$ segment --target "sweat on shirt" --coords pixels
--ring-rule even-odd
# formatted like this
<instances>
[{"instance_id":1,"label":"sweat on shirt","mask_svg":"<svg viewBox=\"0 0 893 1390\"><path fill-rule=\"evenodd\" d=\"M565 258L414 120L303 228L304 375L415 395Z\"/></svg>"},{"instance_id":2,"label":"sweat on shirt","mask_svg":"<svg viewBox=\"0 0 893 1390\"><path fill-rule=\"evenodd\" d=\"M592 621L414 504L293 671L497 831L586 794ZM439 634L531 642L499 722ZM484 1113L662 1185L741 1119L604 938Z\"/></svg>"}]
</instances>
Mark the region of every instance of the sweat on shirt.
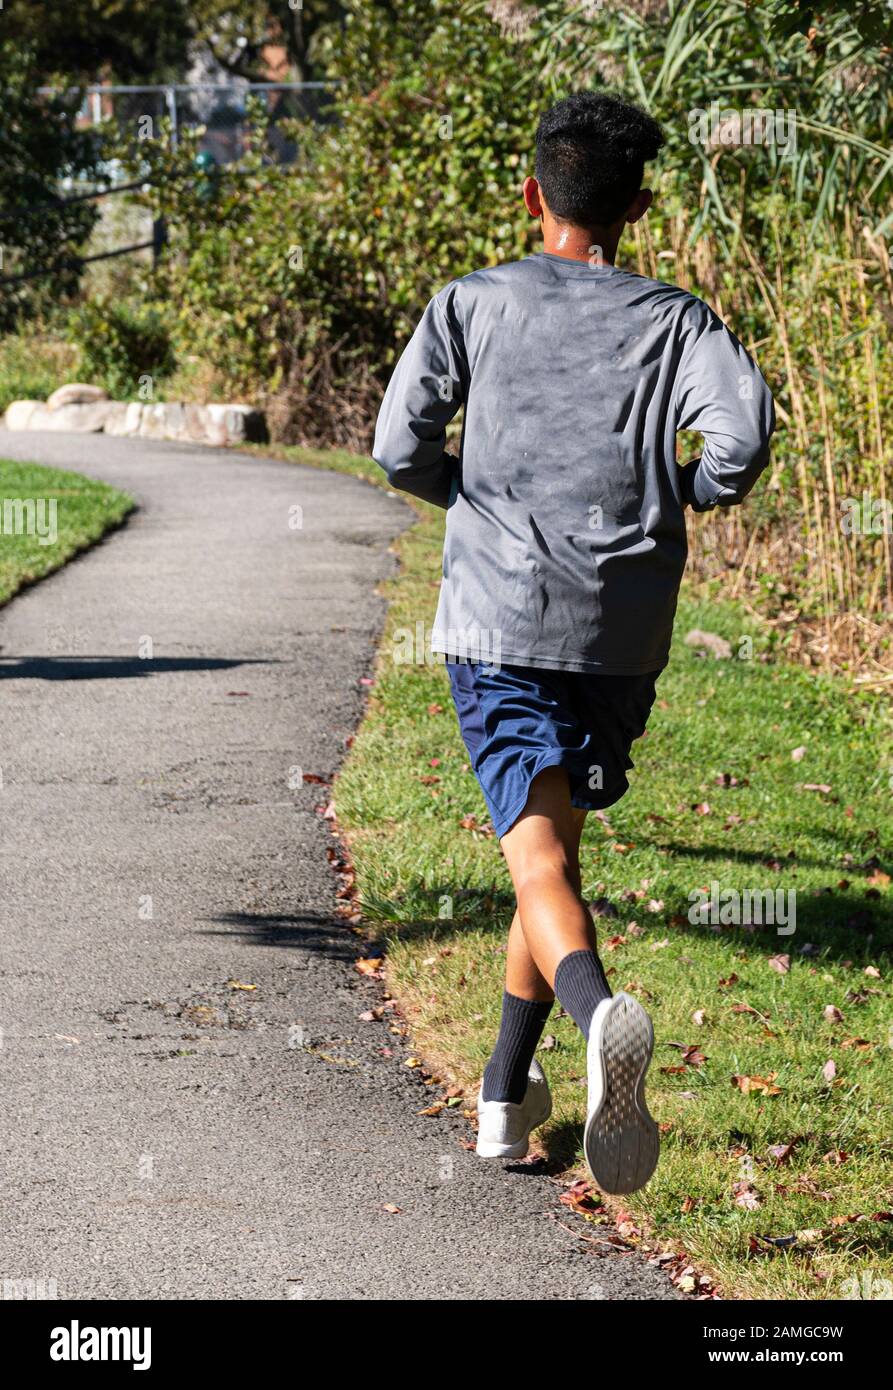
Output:
<instances>
[{"instance_id":1,"label":"sweat on shirt","mask_svg":"<svg viewBox=\"0 0 893 1390\"><path fill-rule=\"evenodd\" d=\"M700 511L741 502L767 463L775 409L761 372L740 343L704 301L677 287L606 265L594 265L543 252L452 281L430 301L390 380L378 419L372 455L394 486L447 509L443 573L431 647L451 658L593 673L631 674L655 671L665 666L687 548L684 506ZM675 435L678 429L697 430L705 439L700 459L682 468L676 462ZM465 412L458 459L445 451L446 426L462 405Z\"/></svg>"}]
</instances>

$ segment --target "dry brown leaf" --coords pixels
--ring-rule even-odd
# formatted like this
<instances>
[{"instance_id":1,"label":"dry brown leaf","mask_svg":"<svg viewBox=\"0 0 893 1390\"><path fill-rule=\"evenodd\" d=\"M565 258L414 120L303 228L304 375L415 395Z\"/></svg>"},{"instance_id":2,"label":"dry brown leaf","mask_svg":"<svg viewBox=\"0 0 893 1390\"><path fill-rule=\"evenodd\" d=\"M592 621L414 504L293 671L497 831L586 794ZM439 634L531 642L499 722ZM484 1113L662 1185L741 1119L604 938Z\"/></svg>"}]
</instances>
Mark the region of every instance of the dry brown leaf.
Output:
<instances>
[{"instance_id":1,"label":"dry brown leaf","mask_svg":"<svg viewBox=\"0 0 893 1390\"><path fill-rule=\"evenodd\" d=\"M383 957L374 957L372 958L360 958L355 961L354 968L361 974L368 977L373 977L380 978L380 974L383 963Z\"/></svg>"},{"instance_id":2,"label":"dry brown leaf","mask_svg":"<svg viewBox=\"0 0 893 1390\"><path fill-rule=\"evenodd\" d=\"M765 1077L757 1075L745 1075L735 1074L732 1078L732 1084L737 1085L743 1094L758 1094L766 1096L774 1096L782 1093L781 1088L773 1084L778 1073L772 1072Z\"/></svg>"}]
</instances>

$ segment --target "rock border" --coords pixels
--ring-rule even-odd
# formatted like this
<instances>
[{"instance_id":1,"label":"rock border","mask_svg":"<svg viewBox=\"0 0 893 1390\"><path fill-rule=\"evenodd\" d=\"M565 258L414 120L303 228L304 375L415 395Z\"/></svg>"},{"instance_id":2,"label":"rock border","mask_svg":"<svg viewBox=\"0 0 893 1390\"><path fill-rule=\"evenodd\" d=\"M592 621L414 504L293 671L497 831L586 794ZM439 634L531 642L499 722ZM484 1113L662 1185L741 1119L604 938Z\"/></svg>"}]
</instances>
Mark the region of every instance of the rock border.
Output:
<instances>
[{"instance_id":1,"label":"rock border","mask_svg":"<svg viewBox=\"0 0 893 1390\"><path fill-rule=\"evenodd\" d=\"M101 387L73 382L59 388L46 401L20 400L11 403L3 416L5 427L11 431L38 430L86 433L103 432L111 435L173 440L220 447L248 442L266 442L269 438L263 413L254 407L238 403L215 403L204 405L179 401L149 403L112 401Z\"/></svg>"}]
</instances>

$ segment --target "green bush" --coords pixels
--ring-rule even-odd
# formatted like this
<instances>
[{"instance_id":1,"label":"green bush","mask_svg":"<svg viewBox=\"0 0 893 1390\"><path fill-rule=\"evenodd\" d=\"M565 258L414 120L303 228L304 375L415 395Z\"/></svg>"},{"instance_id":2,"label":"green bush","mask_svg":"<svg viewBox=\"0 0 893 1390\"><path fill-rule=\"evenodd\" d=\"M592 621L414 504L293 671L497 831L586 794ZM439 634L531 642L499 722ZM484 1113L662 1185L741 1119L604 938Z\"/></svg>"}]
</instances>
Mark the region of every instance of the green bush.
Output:
<instances>
[{"instance_id":1,"label":"green bush","mask_svg":"<svg viewBox=\"0 0 893 1390\"><path fill-rule=\"evenodd\" d=\"M27 319L47 311L77 290L80 274L75 256L95 224L98 215L93 202L58 202L60 179L91 181L97 174L99 152L90 132L78 128L76 114L79 103L76 94L41 96L36 91L48 77L38 60L33 45L10 40L0 4L0 162L0 281L0 332L7 332Z\"/></svg>"},{"instance_id":2,"label":"green bush","mask_svg":"<svg viewBox=\"0 0 893 1390\"><path fill-rule=\"evenodd\" d=\"M147 199L166 220L169 241L150 292L170 306L177 349L213 361L235 391L263 401L279 438L365 447L382 382L429 296L450 279L486 264L516 258L531 247L519 186L530 166L540 93L527 39L508 37L482 6L417 0L394 7L347 0L343 27L334 27L317 46L316 59L338 83L331 124L296 126L299 160L286 168L267 163L262 118L255 117L253 145L238 168L219 168L212 185L196 176L196 133L183 131L175 152L163 140L120 153L135 176L150 174L155 184Z\"/></svg>"},{"instance_id":3,"label":"green bush","mask_svg":"<svg viewBox=\"0 0 893 1390\"><path fill-rule=\"evenodd\" d=\"M71 313L68 336L79 351L81 374L104 387L113 398L123 399L136 395L151 377L153 388L158 379L171 373L176 365L169 329L161 312L157 307L117 303L102 297L86 301Z\"/></svg>"},{"instance_id":4,"label":"green bush","mask_svg":"<svg viewBox=\"0 0 893 1390\"><path fill-rule=\"evenodd\" d=\"M44 400L60 385L78 379L76 350L59 339L52 326L41 323L24 326L20 332L0 337L0 416L15 399Z\"/></svg>"}]
</instances>

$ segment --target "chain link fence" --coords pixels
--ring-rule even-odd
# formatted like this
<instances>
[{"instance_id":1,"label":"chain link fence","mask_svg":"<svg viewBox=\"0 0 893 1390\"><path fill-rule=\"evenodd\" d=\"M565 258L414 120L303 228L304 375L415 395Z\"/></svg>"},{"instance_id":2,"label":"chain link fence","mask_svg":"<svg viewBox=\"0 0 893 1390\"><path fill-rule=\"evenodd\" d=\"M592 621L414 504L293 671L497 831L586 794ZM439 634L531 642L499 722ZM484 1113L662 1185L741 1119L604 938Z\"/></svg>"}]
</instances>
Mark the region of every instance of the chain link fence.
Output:
<instances>
[{"instance_id":1,"label":"chain link fence","mask_svg":"<svg viewBox=\"0 0 893 1390\"><path fill-rule=\"evenodd\" d=\"M244 154L250 126L248 98L258 99L265 105L269 120L268 143L269 157L277 163L291 163L297 156L297 144L279 123L296 119L308 120L318 125L330 120L331 93L335 84L322 82L256 83L235 80L227 83L172 84L139 86L101 85L82 88L83 100L79 120L85 127L112 120L125 136L131 131L135 138L154 138L165 118L169 121L173 144L185 128L204 127L199 150L221 165L237 162ZM44 88L42 92L48 95L53 89Z\"/></svg>"}]
</instances>

